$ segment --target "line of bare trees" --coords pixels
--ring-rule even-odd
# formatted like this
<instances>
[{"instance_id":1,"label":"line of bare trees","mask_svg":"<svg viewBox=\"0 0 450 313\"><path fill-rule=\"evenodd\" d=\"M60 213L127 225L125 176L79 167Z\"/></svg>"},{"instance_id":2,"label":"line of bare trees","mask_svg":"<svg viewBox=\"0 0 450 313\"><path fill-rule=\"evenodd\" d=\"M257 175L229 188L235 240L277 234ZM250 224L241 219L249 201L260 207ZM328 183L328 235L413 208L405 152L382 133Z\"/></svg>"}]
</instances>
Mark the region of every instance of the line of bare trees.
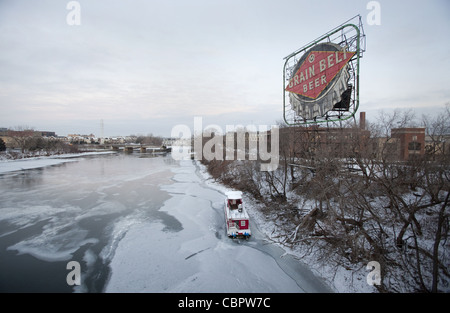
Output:
<instances>
[{"instance_id":1,"label":"line of bare trees","mask_svg":"<svg viewBox=\"0 0 450 313\"><path fill-rule=\"evenodd\" d=\"M55 153L68 153L77 152L77 147L66 143L54 138L45 138L36 134L33 128L29 127L18 126L13 129L7 130L7 135L11 140L13 146L19 148L22 154L29 152L33 153L42 151L48 154Z\"/></svg>"},{"instance_id":2,"label":"line of bare trees","mask_svg":"<svg viewBox=\"0 0 450 313\"><path fill-rule=\"evenodd\" d=\"M395 128L410 127L414 117L411 111L396 111L392 114L381 114L377 122L368 124L369 134L351 123L334 130L329 139L319 138L309 129L303 137L298 135L299 130L289 129L280 133L280 165L275 172L259 172L258 161L204 161L213 177L228 185L250 193L257 199L266 203L266 213L276 220L280 228L278 240L286 245L301 246L305 253L314 252L322 260L346 267L363 267L370 261L380 262L382 273L382 284L376 287L382 292L441 292L450 290L450 245L448 241L450 208L450 149L445 144L445 136L450 134L450 107L448 104L441 114L434 118L424 116L418 124L425 127L430 143L425 155L401 162L392 157L396 147L392 144L391 130ZM332 136L339 136L346 139L340 141Z\"/></svg>"}]
</instances>

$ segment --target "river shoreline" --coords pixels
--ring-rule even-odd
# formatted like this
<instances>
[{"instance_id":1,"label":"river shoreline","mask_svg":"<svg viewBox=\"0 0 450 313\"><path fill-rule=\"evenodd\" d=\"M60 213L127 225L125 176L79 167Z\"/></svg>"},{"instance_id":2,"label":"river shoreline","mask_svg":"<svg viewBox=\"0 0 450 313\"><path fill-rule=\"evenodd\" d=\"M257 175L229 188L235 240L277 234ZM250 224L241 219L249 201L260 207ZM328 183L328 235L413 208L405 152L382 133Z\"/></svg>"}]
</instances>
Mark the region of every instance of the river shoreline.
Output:
<instances>
[{"instance_id":1,"label":"river shoreline","mask_svg":"<svg viewBox=\"0 0 450 313\"><path fill-rule=\"evenodd\" d=\"M93 152L70 153L50 155L51 156L35 156L22 158L18 159L14 159L0 158L0 174L24 170L32 169L61 164L63 163L76 161L76 158L99 155L108 154L113 154L118 152L108 151L91 151Z\"/></svg>"}]
</instances>

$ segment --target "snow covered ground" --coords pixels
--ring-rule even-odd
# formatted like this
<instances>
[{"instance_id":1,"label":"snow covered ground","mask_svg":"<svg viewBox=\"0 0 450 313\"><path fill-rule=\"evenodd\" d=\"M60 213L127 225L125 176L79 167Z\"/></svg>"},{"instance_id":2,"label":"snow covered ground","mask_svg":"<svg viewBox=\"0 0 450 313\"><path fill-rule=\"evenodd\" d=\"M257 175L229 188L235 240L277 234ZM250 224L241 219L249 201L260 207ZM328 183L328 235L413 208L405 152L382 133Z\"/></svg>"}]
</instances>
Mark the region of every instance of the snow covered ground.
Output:
<instances>
[{"instance_id":1,"label":"snow covered ground","mask_svg":"<svg viewBox=\"0 0 450 313\"><path fill-rule=\"evenodd\" d=\"M180 161L181 166L171 170L175 172L172 184L162 186L171 196L160 210L176 218L182 224L182 229L165 229L164 225L151 221L132 225L119 243L110 264L112 273L105 292L327 292L331 290L298 261L284 254L283 250L265 241L263 235L253 226L254 235L249 241L239 240L232 240L226 237L223 213L224 188L205 184L203 179L197 172L199 168L190 161Z\"/></svg>"}]
</instances>

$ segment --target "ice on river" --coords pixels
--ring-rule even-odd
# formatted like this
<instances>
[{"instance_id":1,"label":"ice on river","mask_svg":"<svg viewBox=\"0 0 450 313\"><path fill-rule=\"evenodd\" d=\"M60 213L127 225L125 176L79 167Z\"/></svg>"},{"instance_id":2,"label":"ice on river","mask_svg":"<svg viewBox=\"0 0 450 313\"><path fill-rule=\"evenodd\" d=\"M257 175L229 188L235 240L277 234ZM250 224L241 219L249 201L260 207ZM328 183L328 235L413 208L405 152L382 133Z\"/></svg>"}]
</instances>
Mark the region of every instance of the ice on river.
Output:
<instances>
[{"instance_id":1,"label":"ice on river","mask_svg":"<svg viewBox=\"0 0 450 313\"><path fill-rule=\"evenodd\" d=\"M126 234L119 243L110 264L112 273L106 289L107 292L301 292L302 290L293 279L280 268L272 256L253 248L250 242L234 241L225 236L223 212L223 194L201 183L201 179L195 173L196 168L191 161L181 161L181 167L171 169L175 172L174 183L161 187L172 196L160 210L174 217L181 223L182 227L173 230L158 222L150 222L131 225Z\"/></svg>"},{"instance_id":2,"label":"ice on river","mask_svg":"<svg viewBox=\"0 0 450 313\"><path fill-rule=\"evenodd\" d=\"M65 262L76 260L82 264L81 286L74 287L73 291L140 292L279 292L326 291L314 276L294 258L284 255L284 250L265 241L255 224L251 225L253 235L249 241L229 239L226 235L223 208L226 188L211 185L202 178L195 163L190 160L176 161L168 157L156 157L149 155L114 155L90 158L46 168L46 160L14 162L4 166L0 182L0 197L2 201L0 208L0 275L0 290L11 291L9 283L17 283L17 290L26 291L31 283L34 290L41 290L42 278L50 290L67 291ZM54 279L33 271L21 274L23 268L15 263L25 264L30 270L38 266L51 272ZM44 167L40 170L16 171L16 163Z\"/></svg>"},{"instance_id":3,"label":"ice on river","mask_svg":"<svg viewBox=\"0 0 450 313\"><path fill-rule=\"evenodd\" d=\"M48 157L37 157L22 159L12 160L8 160L0 159L0 174L5 173L17 171L24 170L39 168L56 165L69 162L74 162L79 159L75 159L79 157L113 153L106 150L106 152L89 152L74 154L70 154L56 155Z\"/></svg>"}]
</instances>

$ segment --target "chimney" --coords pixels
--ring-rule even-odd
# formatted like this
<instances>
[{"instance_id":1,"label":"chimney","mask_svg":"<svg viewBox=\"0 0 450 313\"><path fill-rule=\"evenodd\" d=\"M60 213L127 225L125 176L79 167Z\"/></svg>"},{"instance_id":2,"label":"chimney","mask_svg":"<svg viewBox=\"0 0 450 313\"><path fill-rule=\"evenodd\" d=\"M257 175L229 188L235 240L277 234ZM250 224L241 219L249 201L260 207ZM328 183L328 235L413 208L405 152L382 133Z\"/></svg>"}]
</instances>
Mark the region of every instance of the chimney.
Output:
<instances>
[{"instance_id":1,"label":"chimney","mask_svg":"<svg viewBox=\"0 0 450 313\"><path fill-rule=\"evenodd\" d=\"M365 112L360 112L360 128L361 130L365 130L366 126L365 116Z\"/></svg>"}]
</instances>

